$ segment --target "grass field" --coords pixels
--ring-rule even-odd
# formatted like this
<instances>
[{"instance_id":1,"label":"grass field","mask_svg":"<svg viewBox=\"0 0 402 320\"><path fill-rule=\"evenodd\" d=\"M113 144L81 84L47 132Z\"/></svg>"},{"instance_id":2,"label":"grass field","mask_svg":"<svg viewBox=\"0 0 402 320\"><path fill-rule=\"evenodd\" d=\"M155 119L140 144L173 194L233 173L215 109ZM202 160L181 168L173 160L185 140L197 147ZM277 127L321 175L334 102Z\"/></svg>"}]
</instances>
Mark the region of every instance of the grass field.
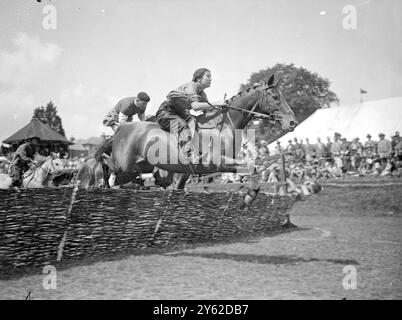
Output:
<instances>
[{"instance_id":1,"label":"grass field","mask_svg":"<svg viewBox=\"0 0 402 320\"><path fill-rule=\"evenodd\" d=\"M353 182L327 181L322 191L296 203L290 212L291 220L297 227L288 230L219 244L205 244L137 255L119 255L100 261L82 261L57 271L57 290L45 290L42 286L44 275L39 271L35 274L0 281L0 299L24 299L29 290L33 299L343 299L402 299L402 226L401 211L402 187L396 180L390 185L390 179L383 181ZM353 290L344 290L343 283L345 266L353 266L357 271L357 287ZM210 184L209 191L213 189Z\"/></svg>"}]
</instances>

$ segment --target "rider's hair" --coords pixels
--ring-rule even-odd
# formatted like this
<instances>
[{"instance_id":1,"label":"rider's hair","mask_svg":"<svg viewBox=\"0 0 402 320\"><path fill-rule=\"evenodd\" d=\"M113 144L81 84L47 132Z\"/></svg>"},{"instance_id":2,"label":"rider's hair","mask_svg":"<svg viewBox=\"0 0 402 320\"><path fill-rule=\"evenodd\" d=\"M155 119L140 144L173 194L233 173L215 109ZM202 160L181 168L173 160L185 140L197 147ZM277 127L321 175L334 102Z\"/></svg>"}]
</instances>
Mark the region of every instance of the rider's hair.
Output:
<instances>
[{"instance_id":1,"label":"rider's hair","mask_svg":"<svg viewBox=\"0 0 402 320\"><path fill-rule=\"evenodd\" d=\"M138 99L145 102L149 102L150 100L150 98L148 94L144 92L139 92L137 95L137 99Z\"/></svg>"},{"instance_id":2,"label":"rider's hair","mask_svg":"<svg viewBox=\"0 0 402 320\"><path fill-rule=\"evenodd\" d=\"M195 82L196 82L201 79L202 79L202 78L206 72L210 72L210 70L206 68L200 68L198 69L194 72L192 81Z\"/></svg>"}]
</instances>

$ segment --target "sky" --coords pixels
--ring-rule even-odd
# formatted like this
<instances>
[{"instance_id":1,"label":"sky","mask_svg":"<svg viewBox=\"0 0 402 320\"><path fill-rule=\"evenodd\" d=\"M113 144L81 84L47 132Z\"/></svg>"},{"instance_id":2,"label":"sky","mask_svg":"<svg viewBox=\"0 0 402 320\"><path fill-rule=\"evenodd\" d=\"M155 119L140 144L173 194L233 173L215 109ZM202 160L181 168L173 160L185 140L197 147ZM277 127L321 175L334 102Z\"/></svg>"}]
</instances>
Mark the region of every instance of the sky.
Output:
<instances>
[{"instance_id":1,"label":"sky","mask_svg":"<svg viewBox=\"0 0 402 320\"><path fill-rule=\"evenodd\" d=\"M84 138L112 132L101 124L105 114L122 98L135 95L142 90L152 97L145 114L154 114L169 91L190 80L194 71L200 67L206 67L212 71L212 86L205 91L211 101L223 99L225 93L229 96L236 94L241 84L246 83L252 73L280 63L293 63L298 67L303 67L331 81L330 89L337 94L341 105L356 104L360 99L360 87L369 92L363 97L367 101L402 96L402 1L398 0L241 0L119 0L115 1L95 0L80 1L76 0L20 0L12 1L0 0L0 142L31 121L34 108L53 100L61 117L67 137ZM357 10L354 21L350 5Z\"/></svg>"}]
</instances>

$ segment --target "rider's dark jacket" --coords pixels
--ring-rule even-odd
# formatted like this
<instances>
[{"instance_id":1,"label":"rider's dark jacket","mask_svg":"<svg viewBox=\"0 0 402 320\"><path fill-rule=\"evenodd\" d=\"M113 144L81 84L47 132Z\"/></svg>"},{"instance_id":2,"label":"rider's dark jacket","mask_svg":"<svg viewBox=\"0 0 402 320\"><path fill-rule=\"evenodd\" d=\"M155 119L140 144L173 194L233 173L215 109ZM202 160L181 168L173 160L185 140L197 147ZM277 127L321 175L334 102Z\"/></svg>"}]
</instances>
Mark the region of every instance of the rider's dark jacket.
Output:
<instances>
[{"instance_id":1,"label":"rider's dark jacket","mask_svg":"<svg viewBox=\"0 0 402 320\"><path fill-rule=\"evenodd\" d=\"M180 86L176 89L168 93L166 100L162 103L157 112L156 117L158 122L163 129L168 129L170 120L180 118L185 121L190 116L191 104L193 102L208 102L207 96L201 87L199 83L191 81L187 83Z\"/></svg>"},{"instance_id":2,"label":"rider's dark jacket","mask_svg":"<svg viewBox=\"0 0 402 320\"><path fill-rule=\"evenodd\" d=\"M127 122L131 122L133 120L133 116L137 114L138 118L141 120L145 120L145 113L138 109L135 103L136 97L128 97L120 100L113 109L108 112L102 123L106 126L112 126L119 123L119 114L121 113L127 117Z\"/></svg>"},{"instance_id":3,"label":"rider's dark jacket","mask_svg":"<svg viewBox=\"0 0 402 320\"><path fill-rule=\"evenodd\" d=\"M15 165L21 168L26 169L30 166L29 165L34 159L35 154L36 150L35 146L30 142L26 142L19 146L13 156L13 158L10 165Z\"/></svg>"}]
</instances>

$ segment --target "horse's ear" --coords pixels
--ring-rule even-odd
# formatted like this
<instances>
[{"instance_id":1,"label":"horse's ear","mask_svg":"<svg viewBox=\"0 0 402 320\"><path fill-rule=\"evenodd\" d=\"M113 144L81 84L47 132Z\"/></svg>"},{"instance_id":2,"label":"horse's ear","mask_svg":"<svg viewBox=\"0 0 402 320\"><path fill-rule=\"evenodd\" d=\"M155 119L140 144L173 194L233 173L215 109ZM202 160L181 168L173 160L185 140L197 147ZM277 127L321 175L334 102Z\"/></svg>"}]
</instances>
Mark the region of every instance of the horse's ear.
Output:
<instances>
[{"instance_id":1,"label":"horse's ear","mask_svg":"<svg viewBox=\"0 0 402 320\"><path fill-rule=\"evenodd\" d=\"M60 158L60 153L52 152L50 154L52 159L56 159Z\"/></svg>"},{"instance_id":2,"label":"horse's ear","mask_svg":"<svg viewBox=\"0 0 402 320\"><path fill-rule=\"evenodd\" d=\"M267 80L267 85L270 87L274 85L275 78L275 74L272 74L268 81Z\"/></svg>"}]
</instances>

